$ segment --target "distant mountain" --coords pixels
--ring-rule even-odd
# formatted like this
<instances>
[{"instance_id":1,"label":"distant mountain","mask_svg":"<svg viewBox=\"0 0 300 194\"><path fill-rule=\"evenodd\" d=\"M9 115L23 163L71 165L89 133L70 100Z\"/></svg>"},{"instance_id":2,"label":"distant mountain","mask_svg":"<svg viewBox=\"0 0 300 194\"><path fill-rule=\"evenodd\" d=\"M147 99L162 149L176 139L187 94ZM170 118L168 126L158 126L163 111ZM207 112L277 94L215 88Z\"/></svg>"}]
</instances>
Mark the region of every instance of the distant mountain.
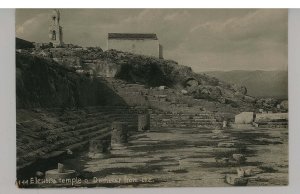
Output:
<instances>
[{"instance_id":1,"label":"distant mountain","mask_svg":"<svg viewBox=\"0 0 300 194\"><path fill-rule=\"evenodd\" d=\"M288 94L288 71L259 71L261 70L253 71L236 70L234 71L218 71L202 72L204 73L226 82L233 83L246 86L249 95L260 97L264 96L265 97L270 97L287 98Z\"/></svg>"}]
</instances>

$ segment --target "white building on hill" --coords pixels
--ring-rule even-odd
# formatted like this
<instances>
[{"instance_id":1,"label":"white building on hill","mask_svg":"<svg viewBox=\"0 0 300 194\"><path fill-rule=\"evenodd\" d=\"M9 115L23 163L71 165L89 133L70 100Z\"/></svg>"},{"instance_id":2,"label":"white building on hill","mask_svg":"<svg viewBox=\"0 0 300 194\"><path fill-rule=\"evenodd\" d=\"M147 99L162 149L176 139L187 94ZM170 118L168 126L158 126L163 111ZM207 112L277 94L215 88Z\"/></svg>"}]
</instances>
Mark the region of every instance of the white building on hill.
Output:
<instances>
[{"instance_id":1,"label":"white building on hill","mask_svg":"<svg viewBox=\"0 0 300 194\"><path fill-rule=\"evenodd\" d=\"M151 56L159 58L163 58L163 54L162 47L159 43L158 39L156 34L149 34L129 33L108 33L108 36L107 49L113 49L121 51L128 52L141 55Z\"/></svg>"}]
</instances>

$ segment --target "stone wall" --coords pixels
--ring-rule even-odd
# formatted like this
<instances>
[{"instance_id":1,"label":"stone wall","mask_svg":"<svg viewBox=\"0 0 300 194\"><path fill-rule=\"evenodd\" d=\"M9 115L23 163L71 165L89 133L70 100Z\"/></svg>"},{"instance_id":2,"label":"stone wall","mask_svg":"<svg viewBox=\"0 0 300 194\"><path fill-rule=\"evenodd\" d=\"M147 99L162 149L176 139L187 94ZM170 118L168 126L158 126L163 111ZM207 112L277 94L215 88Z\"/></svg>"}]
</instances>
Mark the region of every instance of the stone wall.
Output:
<instances>
[{"instance_id":1,"label":"stone wall","mask_svg":"<svg viewBox=\"0 0 300 194\"><path fill-rule=\"evenodd\" d=\"M108 62L109 61L97 60L84 60L83 63L83 67L85 68L92 69L94 73L98 76L105 77L115 77L120 68L117 64Z\"/></svg>"},{"instance_id":2,"label":"stone wall","mask_svg":"<svg viewBox=\"0 0 300 194\"><path fill-rule=\"evenodd\" d=\"M82 63L80 58L78 57L72 56L74 57L65 57L57 58L53 58L53 60L60 64L68 66L72 66L76 67L77 66L81 66Z\"/></svg>"},{"instance_id":3,"label":"stone wall","mask_svg":"<svg viewBox=\"0 0 300 194\"><path fill-rule=\"evenodd\" d=\"M109 39L108 42L108 50L113 49L125 52L128 52L141 55L151 56L159 58L160 56L159 48L159 44L158 40L147 39L133 40L113 39Z\"/></svg>"},{"instance_id":4,"label":"stone wall","mask_svg":"<svg viewBox=\"0 0 300 194\"><path fill-rule=\"evenodd\" d=\"M288 120L288 113L257 113L256 115L255 122L263 122L267 121L282 120Z\"/></svg>"},{"instance_id":5,"label":"stone wall","mask_svg":"<svg viewBox=\"0 0 300 194\"><path fill-rule=\"evenodd\" d=\"M200 113L196 114L188 113L169 113L161 112L159 113L153 113L152 112L150 121L151 129L164 128L209 128L213 129L216 127L221 127L221 122L218 122L215 117L214 114L210 113Z\"/></svg>"},{"instance_id":6,"label":"stone wall","mask_svg":"<svg viewBox=\"0 0 300 194\"><path fill-rule=\"evenodd\" d=\"M252 112L243 112L235 116L235 123L238 124L251 124L254 120L254 113Z\"/></svg>"}]
</instances>

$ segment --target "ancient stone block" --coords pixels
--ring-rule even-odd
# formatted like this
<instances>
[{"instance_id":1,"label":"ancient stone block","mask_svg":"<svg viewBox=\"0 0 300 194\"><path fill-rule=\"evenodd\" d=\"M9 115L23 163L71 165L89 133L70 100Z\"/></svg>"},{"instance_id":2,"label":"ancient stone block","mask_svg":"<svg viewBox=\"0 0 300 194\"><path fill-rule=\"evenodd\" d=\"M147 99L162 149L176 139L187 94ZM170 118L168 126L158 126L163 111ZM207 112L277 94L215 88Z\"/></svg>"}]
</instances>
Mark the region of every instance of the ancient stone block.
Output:
<instances>
[{"instance_id":1,"label":"ancient stone block","mask_svg":"<svg viewBox=\"0 0 300 194\"><path fill-rule=\"evenodd\" d=\"M45 176L46 179L61 179L72 178L76 177L76 171L74 170L66 170L62 173L59 173L57 169L52 169L54 170L50 170L46 171Z\"/></svg>"},{"instance_id":2,"label":"ancient stone block","mask_svg":"<svg viewBox=\"0 0 300 194\"><path fill-rule=\"evenodd\" d=\"M229 162L229 158L215 158L216 162L220 164L228 164Z\"/></svg>"},{"instance_id":3,"label":"ancient stone block","mask_svg":"<svg viewBox=\"0 0 300 194\"><path fill-rule=\"evenodd\" d=\"M235 123L238 124L251 124L253 122L254 116L253 112L243 112L235 116Z\"/></svg>"},{"instance_id":4,"label":"ancient stone block","mask_svg":"<svg viewBox=\"0 0 300 194\"><path fill-rule=\"evenodd\" d=\"M237 168L237 176L240 177L240 178L245 176L245 172L244 169L240 168Z\"/></svg>"},{"instance_id":5,"label":"ancient stone block","mask_svg":"<svg viewBox=\"0 0 300 194\"><path fill-rule=\"evenodd\" d=\"M37 177L41 178L45 175L44 174L43 172L37 171L36 174Z\"/></svg>"},{"instance_id":6,"label":"ancient stone block","mask_svg":"<svg viewBox=\"0 0 300 194\"><path fill-rule=\"evenodd\" d=\"M161 90L165 90L166 88L166 86L159 86L159 88L157 89Z\"/></svg>"},{"instance_id":7,"label":"ancient stone block","mask_svg":"<svg viewBox=\"0 0 300 194\"><path fill-rule=\"evenodd\" d=\"M237 176L239 175L226 175L225 178L225 182L231 185L236 186L246 186L248 183L248 178L240 177Z\"/></svg>"},{"instance_id":8,"label":"ancient stone block","mask_svg":"<svg viewBox=\"0 0 300 194\"><path fill-rule=\"evenodd\" d=\"M237 173L238 177L248 177L253 175L252 170L251 168L237 168Z\"/></svg>"},{"instance_id":9,"label":"ancient stone block","mask_svg":"<svg viewBox=\"0 0 300 194\"><path fill-rule=\"evenodd\" d=\"M113 122L112 125L111 143L111 147L112 149L125 146L126 142L127 144L127 140L128 134L127 127L126 123L122 122Z\"/></svg>"},{"instance_id":10,"label":"ancient stone block","mask_svg":"<svg viewBox=\"0 0 300 194\"><path fill-rule=\"evenodd\" d=\"M150 115L148 114L139 114L138 117L138 131L143 131L150 130Z\"/></svg>"},{"instance_id":11,"label":"ancient stone block","mask_svg":"<svg viewBox=\"0 0 300 194\"><path fill-rule=\"evenodd\" d=\"M65 171L64 166L63 164L59 163L58 164L58 173L63 173Z\"/></svg>"},{"instance_id":12,"label":"ancient stone block","mask_svg":"<svg viewBox=\"0 0 300 194\"><path fill-rule=\"evenodd\" d=\"M232 157L236 162L241 163L245 162L246 161L246 157L242 154L233 154Z\"/></svg>"},{"instance_id":13,"label":"ancient stone block","mask_svg":"<svg viewBox=\"0 0 300 194\"><path fill-rule=\"evenodd\" d=\"M185 95L186 93L187 95L188 91L183 89L182 91L181 89L181 93Z\"/></svg>"},{"instance_id":14,"label":"ancient stone block","mask_svg":"<svg viewBox=\"0 0 300 194\"><path fill-rule=\"evenodd\" d=\"M45 172L45 178L48 179L57 179L55 180L59 179L74 178L76 175L76 171L74 170L67 170L65 169L63 164L59 163L58 162L58 167L57 169L49 170Z\"/></svg>"},{"instance_id":15,"label":"ancient stone block","mask_svg":"<svg viewBox=\"0 0 300 194\"><path fill-rule=\"evenodd\" d=\"M222 123L222 128L226 128L227 126L227 121L224 120Z\"/></svg>"},{"instance_id":16,"label":"ancient stone block","mask_svg":"<svg viewBox=\"0 0 300 194\"><path fill-rule=\"evenodd\" d=\"M110 144L109 146L110 141L108 140L101 140L97 139L99 140L90 140L89 145L89 151L88 156L91 158L103 158L105 155L109 150Z\"/></svg>"},{"instance_id":17,"label":"ancient stone block","mask_svg":"<svg viewBox=\"0 0 300 194\"><path fill-rule=\"evenodd\" d=\"M264 122L271 121L282 120L286 120L287 122L288 118L288 113L259 113L261 114L256 114L256 117L255 122Z\"/></svg>"},{"instance_id":18,"label":"ancient stone block","mask_svg":"<svg viewBox=\"0 0 300 194\"><path fill-rule=\"evenodd\" d=\"M286 100L282 101L280 104L280 108L285 109L283 110L288 110L288 101Z\"/></svg>"}]
</instances>

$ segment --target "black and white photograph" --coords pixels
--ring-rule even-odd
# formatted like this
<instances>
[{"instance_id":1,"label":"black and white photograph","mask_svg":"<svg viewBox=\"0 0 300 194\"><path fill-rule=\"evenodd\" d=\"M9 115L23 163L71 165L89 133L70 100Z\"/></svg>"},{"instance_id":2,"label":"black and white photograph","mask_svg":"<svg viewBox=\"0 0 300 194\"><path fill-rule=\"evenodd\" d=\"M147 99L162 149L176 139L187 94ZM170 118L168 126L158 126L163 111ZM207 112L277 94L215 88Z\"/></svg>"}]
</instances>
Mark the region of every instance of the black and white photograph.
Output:
<instances>
[{"instance_id":1,"label":"black and white photograph","mask_svg":"<svg viewBox=\"0 0 300 194\"><path fill-rule=\"evenodd\" d=\"M288 9L149 9L118 9L114 8L80 9L56 8L58 9L15 9L15 22L16 142L16 187L21 188L137 188L194 187L285 186L289 184L288 50Z\"/></svg>"}]
</instances>

